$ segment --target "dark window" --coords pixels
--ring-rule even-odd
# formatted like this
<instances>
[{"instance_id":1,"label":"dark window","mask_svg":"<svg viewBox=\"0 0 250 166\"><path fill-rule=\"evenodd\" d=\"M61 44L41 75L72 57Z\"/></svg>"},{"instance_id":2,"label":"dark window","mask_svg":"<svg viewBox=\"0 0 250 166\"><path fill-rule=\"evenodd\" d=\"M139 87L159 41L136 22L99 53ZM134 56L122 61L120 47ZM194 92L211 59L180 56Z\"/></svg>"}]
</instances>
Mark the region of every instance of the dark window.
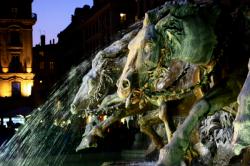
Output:
<instances>
[{"instance_id":1,"label":"dark window","mask_svg":"<svg viewBox=\"0 0 250 166\"><path fill-rule=\"evenodd\" d=\"M17 73L20 72L23 72L22 64L20 62L20 58L18 54L14 54L16 55L12 55L12 59L10 63L9 68L10 72L16 73L15 72Z\"/></svg>"},{"instance_id":2,"label":"dark window","mask_svg":"<svg viewBox=\"0 0 250 166\"><path fill-rule=\"evenodd\" d=\"M11 13L14 18L16 18L18 13L18 8L11 8Z\"/></svg>"},{"instance_id":3,"label":"dark window","mask_svg":"<svg viewBox=\"0 0 250 166\"><path fill-rule=\"evenodd\" d=\"M17 31L12 31L10 34L10 45L13 46L21 46L21 44L20 33Z\"/></svg>"},{"instance_id":4,"label":"dark window","mask_svg":"<svg viewBox=\"0 0 250 166\"><path fill-rule=\"evenodd\" d=\"M54 70L55 66L55 62L49 62L50 70L52 73Z\"/></svg>"},{"instance_id":5,"label":"dark window","mask_svg":"<svg viewBox=\"0 0 250 166\"><path fill-rule=\"evenodd\" d=\"M44 70L45 69L45 65L44 61L41 61L40 64L40 70Z\"/></svg>"},{"instance_id":6,"label":"dark window","mask_svg":"<svg viewBox=\"0 0 250 166\"><path fill-rule=\"evenodd\" d=\"M21 83L19 82L12 82L12 96L16 97L21 96Z\"/></svg>"}]
</instances>

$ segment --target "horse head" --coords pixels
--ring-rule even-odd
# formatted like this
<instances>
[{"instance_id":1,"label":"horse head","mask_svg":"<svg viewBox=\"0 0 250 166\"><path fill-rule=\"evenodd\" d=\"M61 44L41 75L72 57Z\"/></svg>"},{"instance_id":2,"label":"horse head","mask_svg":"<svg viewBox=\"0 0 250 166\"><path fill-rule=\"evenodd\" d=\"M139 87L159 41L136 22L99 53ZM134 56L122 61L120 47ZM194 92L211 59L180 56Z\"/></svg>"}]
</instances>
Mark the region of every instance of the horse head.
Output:
<instances>
[{"instance_id":1,"label":"horse head","mask_svg":"<svg viewBox=\"0 0 250 166\"><path fill-rule=\"evenodd\" d=\"M155 29L155 27L152 23L148 15L146 13L142 28L138 33L134 39L128 44L129 52L125 66L121 75L117 82L117 86L118 88L117 92L120 98L127 98L131 92L132 89L140 88L144 86L148 80L149 76L148 75L148 71L155 69L159 60L159 57L160 49L158 41L159 41L158 35Z\"/></svg>"},{"instance_id":2,"label":"horse head","mask_svg":"<svg viewBox=\"0 0 250 166\"><path fill-rule=\"evenodd\" d=\"M128 98L133 90L137 89L141 90L149 87L151 91L156 91L163 90L159 85L155 84L149 85L148 82L152 82L161 76L161 72L165 72L165 76L168 76L168 70L158 70L159 68L163 68L167 69L169 65L173 64L173 60L178 60L177 66L184 67L182 62L199 65L207 65L211 61L214 48L216 44L216 37L213 30L214 19L217 14L217 10L211 9L199 11L199 8L193 5L180 5L176 4L167 9L163 7L162 9L153 11L146 13L142 29L141 29L137 35L129 44L129 52L126 64L120 77L117 82L118 91L117 92L120 98ZM171 84L172 79L169 83L165 82L163 87L165 88ZM156 73L156 75L149 75L150 71ZM210 13L213 16L209 16Z\"/></svg>"}]
</instances>

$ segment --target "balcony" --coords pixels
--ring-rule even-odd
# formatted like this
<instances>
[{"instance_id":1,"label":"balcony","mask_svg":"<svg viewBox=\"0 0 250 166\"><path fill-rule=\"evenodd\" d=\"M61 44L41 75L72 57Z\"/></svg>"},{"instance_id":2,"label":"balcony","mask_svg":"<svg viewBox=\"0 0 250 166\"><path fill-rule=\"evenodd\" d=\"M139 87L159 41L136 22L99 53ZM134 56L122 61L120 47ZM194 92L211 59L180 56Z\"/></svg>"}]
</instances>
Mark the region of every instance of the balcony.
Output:
<instances>
[{"instance_id":1,"label":"balcony","mask_svg":"<svg viewBox=\"0 0 250 166\"><path fill-rule=\"evenodd\" d=\"M36 22L37 18L37 14L36 13L32 13L31 18L32 16L32 20L33 18Z\"/></svg>"},{"instance_id":2,"label":"balcony","mask_svg":"<svg viewBox=\"0 0 250 166\"><path fill-rule=\"evenodd\" d=\"M21 42L10 42L7 44L8 48L21 49L23 47L23 43Z\"/></svg>"},{"instance_id":3,"label":"balcony","mask_svg":"<svg viewBox=\"0 0 250 166\"><path fill-rule=\"evenodd\" d=\"M26 25L34 25L37 20L37 14L35 13L31 13L31 15L20 15L16 16L10 15L1 16L0 21L0 23L6 24L7 22L7 24L10 23L10 24L12 23L16 23L20 21L22 23Z\"/></svg>"},{"instance_id":4,"label":"balcony","mask_svg":"<svg viewBox=\"0 0 250 166\"><path fill-rule=\"evenodd\" d=\"M23 48L23 44L21 43L9 43L8 42L7 47L8 52L11 52L13 54L20 54Z\"/></svg>"}]
</instances>

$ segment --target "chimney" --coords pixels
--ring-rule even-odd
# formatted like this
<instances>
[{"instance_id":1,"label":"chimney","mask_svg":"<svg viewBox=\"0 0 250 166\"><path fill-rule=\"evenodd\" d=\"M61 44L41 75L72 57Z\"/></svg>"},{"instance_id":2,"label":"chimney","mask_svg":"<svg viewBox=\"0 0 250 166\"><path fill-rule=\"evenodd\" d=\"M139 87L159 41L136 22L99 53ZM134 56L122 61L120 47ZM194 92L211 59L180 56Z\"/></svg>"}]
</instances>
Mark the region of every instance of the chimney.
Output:
<instances>
[{"instance_id":1,"label":"chimney","mask_svg":"<svg viewBox=\"0 0 250 166\"><path fill-rule=\"evenodd\" d=\"M45 46L45 35L41 35L40 37L41 41L41 46Z\"/></svg>"},{"instance_id":2,"label":"chimney","mask_svg":"<svg viewBox=\"0 0 250 166\"><path fill-rule=\"evenodd\" d=\"M55 44L55 39L51 40L54 42L51 43Z\"/></svg>"}]
</instances>

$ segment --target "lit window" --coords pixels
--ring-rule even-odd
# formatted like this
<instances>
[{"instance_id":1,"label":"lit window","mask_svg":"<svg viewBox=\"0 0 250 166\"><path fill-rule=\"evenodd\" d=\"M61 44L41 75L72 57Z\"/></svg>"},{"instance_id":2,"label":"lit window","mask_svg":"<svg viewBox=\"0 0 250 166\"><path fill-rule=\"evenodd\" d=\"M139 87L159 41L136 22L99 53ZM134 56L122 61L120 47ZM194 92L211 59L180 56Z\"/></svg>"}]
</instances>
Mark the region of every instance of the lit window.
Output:
<instances>
[{"instance_id":1,"label":"lit window","mask_svg":"<svg viewBox=\"0 0 250 166\"><path fill-rule=\"evenodd\" d=\"M126 14L124 13L120 13L120 22L123 23L126 21Z\"/></svg>"},{"instance_id":2,"label":"lit window","mask_svg":"<svg viewBox=\"0 0 250 166\"><path fill-rule=\"evenodd\" d=\"M40 56L44 56L44 52L42 51L40 51L39 54Z\"/></svg>"}]
</instances>

